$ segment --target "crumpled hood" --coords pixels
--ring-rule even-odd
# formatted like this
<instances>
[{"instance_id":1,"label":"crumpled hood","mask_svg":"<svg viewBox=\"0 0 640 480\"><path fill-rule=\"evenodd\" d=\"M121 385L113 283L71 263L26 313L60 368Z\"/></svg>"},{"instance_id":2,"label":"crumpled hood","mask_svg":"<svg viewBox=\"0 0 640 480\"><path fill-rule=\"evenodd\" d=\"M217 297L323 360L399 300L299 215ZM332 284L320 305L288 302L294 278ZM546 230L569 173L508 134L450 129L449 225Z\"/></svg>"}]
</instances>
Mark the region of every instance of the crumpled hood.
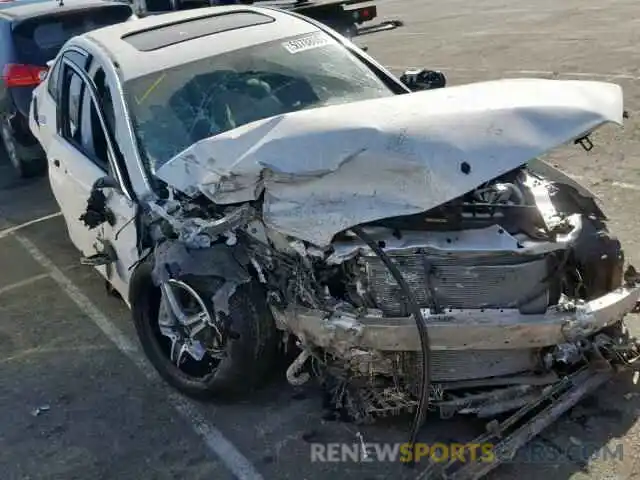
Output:
<instances>
[{"instance_id":1,"label":"crumpled hood","mask_svg":"<svg viewBox=\"0 0 640 480\"><path fill-rule=\"evenodd\" d=\"M623 123L622 89L614 84L599 82L529 79L511 79L478 83L289 113L251 123L194 144L157 170L156 176L184 193L191 195L201 192L219 205L255 200L264 191L263 219L266 225L280 232L322 247L329 245L334 235L355 225L380 219L423 212L445 203L561 145L584 135L607 122Z\"/></svg>"}]
</instances>

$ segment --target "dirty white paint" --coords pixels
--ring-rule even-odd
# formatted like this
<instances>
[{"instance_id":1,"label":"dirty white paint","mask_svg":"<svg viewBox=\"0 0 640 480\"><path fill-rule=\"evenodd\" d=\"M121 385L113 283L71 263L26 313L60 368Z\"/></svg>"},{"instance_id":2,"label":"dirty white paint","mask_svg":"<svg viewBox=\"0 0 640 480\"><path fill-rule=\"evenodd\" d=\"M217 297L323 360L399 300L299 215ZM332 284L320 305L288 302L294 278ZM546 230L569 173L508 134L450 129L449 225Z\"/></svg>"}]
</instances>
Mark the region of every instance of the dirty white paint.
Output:
<instances>
[{"instance_id":1,"label":"dirty white paint","mask_svg":"<svg viewBox=\"0 0 640 480\"><path fill-rule=\"evenodd\" d=\"M19 235L14 237L31 256L39 264L48 272L51 277L84 314L98 326L102 331L142 372L150 380L159 382L159 378L138 348L65 274L28 239ZM232 473L237 478L241 480L259 480L263 478L247 458L242 455L236 448L219 430L209 423L199 411L195 403L171 390L167 390L167 400L180 415L189 423L191 427L204 441L207 446Z\"/></svg>"},{"instance_id":2,"label":"dirty white paint","mask_svg":"<svg viewBox=\"0 0 640 480\"><path fill-rule=\"evenodd\" d=\"M617 85L598 82L533 79L511 79L480 83L294 112L254 122L196 143L158 169L157 176L186 194L199 190L220 205L254 200L264 191L264 220L267 226L320 247L329 245L334 235L352 226L378 219L424 212L455 198L559 146L584 135L608 122L623 123L622 89Z\"/></svg>"}]
</instances>

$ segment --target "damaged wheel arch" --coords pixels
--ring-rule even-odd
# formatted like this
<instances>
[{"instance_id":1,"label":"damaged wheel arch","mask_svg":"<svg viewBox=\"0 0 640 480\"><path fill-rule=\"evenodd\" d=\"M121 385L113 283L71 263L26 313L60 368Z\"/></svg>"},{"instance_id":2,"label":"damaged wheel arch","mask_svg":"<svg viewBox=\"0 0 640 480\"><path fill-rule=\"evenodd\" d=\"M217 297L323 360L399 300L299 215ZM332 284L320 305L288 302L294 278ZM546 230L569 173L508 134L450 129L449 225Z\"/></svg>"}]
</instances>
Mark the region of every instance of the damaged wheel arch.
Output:
<instances>
[{"instance_id":1,"label":"damaged wheel arch","mask_svg":"<svg viewBox=\"0 0 640 480\"><path fill-rule=\"evenodd\" d=\"M165 381L180 391L195 398L234 397L242 395L262 385L269 376L277 350L278 341L273 319L265 303L265 296L259 283L253 279L239 286L229 298L229 315L224 319L228 328L224 356L211 374L198 379L186 373L168 359L166 347L157 328L162 294L160 287L155 285L152 274L154 266L152 254L134 270L131 283L130 298L134 324L143 349L152 364ZM198 293L209 309L214 310L212 299L216 292L225 283L221 278L190 275L179 277Z\"/></svg>"}]
</instances>

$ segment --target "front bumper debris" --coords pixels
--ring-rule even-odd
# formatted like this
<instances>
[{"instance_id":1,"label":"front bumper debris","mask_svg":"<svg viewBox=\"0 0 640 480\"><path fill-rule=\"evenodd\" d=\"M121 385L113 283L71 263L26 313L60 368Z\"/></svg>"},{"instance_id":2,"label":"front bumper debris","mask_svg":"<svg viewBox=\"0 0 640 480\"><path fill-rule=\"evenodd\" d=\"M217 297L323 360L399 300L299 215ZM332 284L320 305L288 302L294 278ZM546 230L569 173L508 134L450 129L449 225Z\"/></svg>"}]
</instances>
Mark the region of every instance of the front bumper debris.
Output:
<instances>
[{"instance_id":1,"label":"front bumper debris","mask_svg":"<svg viewBox=\"0 0 640 480\"><path fill-rule=\"evenodd\" d=\"M450 480L473 480L482 478L502 463L513 459L519 449L530 441L585 397L591 394L614 376L615 369L607 363L595 365L589 365L551 386L537 398L518 410L502 422L494 421L487 424L487 432L473 440L471 444L492 444L494 457L492 461L482 462L469 461L462 463L455 458L444 464L432 463L418 476L417 480L435 479Z\"/></svg>"},{"instance_id":2,"label":"front bumper debris","mask_svg":"<svg viewBox=\"0 0 640 480\"><path fill-rule=\"evenodd\" d=\"M440 386L447 390L433 397L432 404L444 418L457 413L474 413L481 418L495 418L498 414L511 412L506 419L488 421L485 432L470 443L479 445L492 444L492 461L460 461L456 458L446 462L430 462L425 469L420 470L419 479L475 480L481 478L502 463L514 459L516 452L579 402L614 377L616 371L631 367L640 354L636 339L626 336L623 318L635 309L640 295L638 284L617 289L592 301L575 304L564 302L541 315L524 315L512 310L482 311L450 311L441 315L424 314L427 321L433 350L531 349L561 345L591 337L584 359L570 372L550 372L546 375L524 375L520 381L515 377L505 377L505 388L492 388L488 382L480 392L473 395L456 396L457 382ZM340 313L327 314L321 311L296 307L275 312L277 322L293 330L302 340L337 353L344 353L354 348L420 352L419 338L413 317L385 318L381 316Z\"/></svg>"},{"instance_id":3,"label":"front bumper debris","mask_svg":"<svg viewBox=\"0 0 640 480\"><path fill-rule=\"evenodd\" d=\"M517 310L452 310L442 314L433 315L426 311L422 312L428 325L431 350L481 350L541 348L574 341L593 334L606 327L621 321L625 315L633 311L640 297L640 286L620 288L588 302L551 307L545 314L522 314ZM286 328L309 343L332 351L345 352L352 348L370 349L380 351L419 352L421 348L415 320L411 317L387 317L339 312L332 313L295 306L283 310L273 309L274 316L282 328Z\"/></svg>"}]
</instances>

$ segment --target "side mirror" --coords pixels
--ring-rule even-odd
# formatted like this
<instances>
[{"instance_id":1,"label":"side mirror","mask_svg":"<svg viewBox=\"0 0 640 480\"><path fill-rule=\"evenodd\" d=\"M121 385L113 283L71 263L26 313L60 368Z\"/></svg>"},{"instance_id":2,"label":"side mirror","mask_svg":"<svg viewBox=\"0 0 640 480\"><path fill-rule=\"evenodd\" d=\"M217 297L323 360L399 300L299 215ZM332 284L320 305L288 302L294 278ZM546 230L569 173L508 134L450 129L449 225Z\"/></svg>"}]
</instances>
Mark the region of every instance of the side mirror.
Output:
<instances>
[{"instance_id":1,"label":"side mirror","mask_svg":"<svg viewBox=\"0 0 640 480\"><path fill-rule=\"evenodd\" d=\"M120 186L116 180L111 176L105 176L98 179L94 184L92 188L94 190L102 190L108 188L117 189L115 190L120 190Z\"/></svg>"},{"instance_id":2,"label":"side mirror","mask_svg":"<svg viewBox=\"0 0 640 480\"><path fill-rule=\"evenodd\" d=\"M443 72L424 69L409 69L404 72L400 78L400 81L412 91L419 91L446 87L446 78Z\"/></svg>"}]
</instances>

